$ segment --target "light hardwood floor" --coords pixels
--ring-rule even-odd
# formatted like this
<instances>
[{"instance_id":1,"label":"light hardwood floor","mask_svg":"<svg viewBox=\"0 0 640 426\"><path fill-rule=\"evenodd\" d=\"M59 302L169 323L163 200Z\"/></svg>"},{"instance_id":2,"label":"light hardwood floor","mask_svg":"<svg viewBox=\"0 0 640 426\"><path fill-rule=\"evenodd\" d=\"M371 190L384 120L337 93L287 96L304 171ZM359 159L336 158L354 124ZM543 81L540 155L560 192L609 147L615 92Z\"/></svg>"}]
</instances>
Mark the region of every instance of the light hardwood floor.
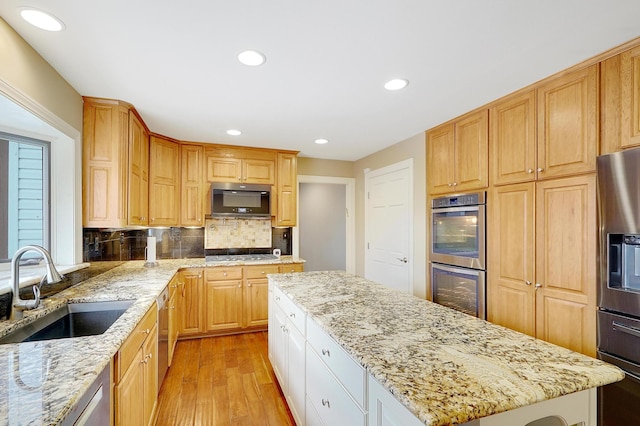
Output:
<instances>
[{"instance_id":1,"label":"light hardwood floor","mask_svg":"<svg viewBox=\"0 0 640 426\"><path fill-rule=\"evenodd\" d=\"M172 365L169 369L163 383L158 399L158 413L156 425L160 426L171 425L295 425L294 421L278 385L268 358L268 346L267 331L235 335L178 341Z\"/></svg>"}]
</instances>

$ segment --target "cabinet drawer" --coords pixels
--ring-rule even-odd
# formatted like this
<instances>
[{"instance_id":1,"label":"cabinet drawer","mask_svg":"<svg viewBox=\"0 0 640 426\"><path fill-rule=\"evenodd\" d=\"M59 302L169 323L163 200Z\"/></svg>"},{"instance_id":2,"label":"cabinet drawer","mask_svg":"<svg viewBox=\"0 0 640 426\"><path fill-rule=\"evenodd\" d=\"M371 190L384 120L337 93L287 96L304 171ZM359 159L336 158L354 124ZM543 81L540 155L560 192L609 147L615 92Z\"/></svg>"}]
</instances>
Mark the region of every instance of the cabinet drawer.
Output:
<instances>
[{"instance_id":1,"label":"cabinet drawer","mask_svg":"<svg viewBox=\"0 0 640 426\"><path fill-rule=\"evenodd\" d=\"M266 278L268 274L274 274L279 272L279 267L276 265L270 264L266 265L245 266L246 274L246 278Z\"/></svg>"},{"instance_id":2,"label":"cabinet drawer","mask_svg":"<svg viewBox=\"0 0 640 426\"><path fill-rule=\"evenodd\" d=\"M294 303L293 303L289 297L284 294L280 288L276 287L274 289L273 295L275 303L278 304L289 320L302 334L304 336L306 335L305 328L305 324L306 316L305 312Z\"/></svg>"},{"instance_id":3,"label":"cabinet drawer","mask_svg":"<svg viewBox=\"0 0 640 426\"><path fill-rule=\"evenodd\" d=\"M242 279L242 267L216 267L212 268L206 268L206 278L208 281L229 280Z\"/></svg>"},{"instance_id":4,"label":"cabinet drawer","mask_svg":"<svg viewBox=\"0 0 640 426\"><path fill-rule=\"evenodd\" d=\"M307 324L307 341L320 358L339 379L343 385L361 407L365 407L365 402L366 374L364 368L358 363L323 330L317 325L315 321L308 319Z\"/></svg>"},{"instance_id":5,"label":"cabinet drawer","mask_svg":"<svg viewBox=\"0 0 640 426\"><path fill-rule=\"evenodd\" d=\"M304 267L302 263L287 263L289 264L284 264L280 265L279 271L283 273L303 272Z\"/></svg>"},{"instance_id":6,"label":"cabinet drawer","mask_svg":"<svg viewBox=\"0 0 640 426\"><path fill-rule=\"evenodd\" d=\"M307 397L317 415L325 425L364 425L366 422L366 416L345 390L316 353L308 346L307 351L306 372L307 370L307 384L306 389Z\"/></svg>"},{"instance_id":7,"label":"cabinet drawer","mask_svg":"<svg viewBox=\"0 0 640 426\"><path fill-rule=\"evenodd\" d=\"M157 306L154 302L142 319L122 345L116 355L116 378L118 382L126 370L133 360L146 339L150 334L154 326L157 322Z\"/></svg>"}]
</instances>

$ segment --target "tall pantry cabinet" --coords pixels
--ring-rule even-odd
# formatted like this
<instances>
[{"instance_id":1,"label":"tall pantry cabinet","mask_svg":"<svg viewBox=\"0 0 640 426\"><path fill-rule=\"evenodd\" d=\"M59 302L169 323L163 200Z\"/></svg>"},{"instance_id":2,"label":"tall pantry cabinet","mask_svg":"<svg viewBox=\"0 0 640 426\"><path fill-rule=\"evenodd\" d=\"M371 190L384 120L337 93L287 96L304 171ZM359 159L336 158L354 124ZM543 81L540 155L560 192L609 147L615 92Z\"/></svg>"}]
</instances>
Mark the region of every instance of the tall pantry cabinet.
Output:
<instances>
[{"instance_id":1,"label":"tall pantry cabinet","mask_svg":"<svg viewBox=\"0 0 640 426\"><path fill-rule=\"evenodd\" d=\"M597 239L595 169L598 136L598 66L594 65L542 83L533 90L507 97L494 105L490 110L491 186L488 205L487 261L487 317L491 321L585 354L595 356L596 302L596 243Z\"/></svg>"}]
</instances>

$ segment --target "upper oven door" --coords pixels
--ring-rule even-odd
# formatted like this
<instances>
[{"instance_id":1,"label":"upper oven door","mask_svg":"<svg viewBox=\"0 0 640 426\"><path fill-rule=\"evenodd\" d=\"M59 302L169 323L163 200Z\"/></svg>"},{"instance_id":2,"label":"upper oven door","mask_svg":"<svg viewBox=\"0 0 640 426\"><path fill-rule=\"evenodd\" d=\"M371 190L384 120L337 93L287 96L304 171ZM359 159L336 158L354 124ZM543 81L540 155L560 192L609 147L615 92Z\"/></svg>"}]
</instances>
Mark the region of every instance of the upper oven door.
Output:
<instances>
[{"instance_id":1,"label":"upper oven door","mask_svg":"<svg viewBox=\"0 0 640 426\"><path fill-rule=\"evenodd\" d=\"M485 269L485 235L486 205L476 205L474 206L455 207L436 209L432 209L430 252L430 260L434 262L483 270Z\"/></svg>"}]
</instances>

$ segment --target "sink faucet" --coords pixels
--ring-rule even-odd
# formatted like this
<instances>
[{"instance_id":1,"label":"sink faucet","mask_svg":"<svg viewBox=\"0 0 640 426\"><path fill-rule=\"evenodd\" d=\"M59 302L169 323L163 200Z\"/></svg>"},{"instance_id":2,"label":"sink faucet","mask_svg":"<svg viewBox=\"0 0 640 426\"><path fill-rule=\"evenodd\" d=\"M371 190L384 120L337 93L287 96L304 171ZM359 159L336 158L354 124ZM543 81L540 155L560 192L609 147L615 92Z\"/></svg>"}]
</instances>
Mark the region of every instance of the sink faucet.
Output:
<instances>
[{"instance_id":1,"label":"sink faucet","mask_svg":"<svg viewBox=\"0 0 640 426\"><path fill-rule=\"evenodd\" d=\"M51 284L59 282L64 278L56 269L49 252L41 246L33 245L28 245L19 249L12 258L11 267L11 279L13 286L13 298L11 315L10 319L21 319L23 316L23 311L37 308L40 303L40 287L45 280ZM35 296L35 300L24 300L19 297L19 265L20 259L27 251L35 251L41 254L45 258L46 274L42 279L39 285L33 285L33 291Z\"/></svg>"}]
</instances>

